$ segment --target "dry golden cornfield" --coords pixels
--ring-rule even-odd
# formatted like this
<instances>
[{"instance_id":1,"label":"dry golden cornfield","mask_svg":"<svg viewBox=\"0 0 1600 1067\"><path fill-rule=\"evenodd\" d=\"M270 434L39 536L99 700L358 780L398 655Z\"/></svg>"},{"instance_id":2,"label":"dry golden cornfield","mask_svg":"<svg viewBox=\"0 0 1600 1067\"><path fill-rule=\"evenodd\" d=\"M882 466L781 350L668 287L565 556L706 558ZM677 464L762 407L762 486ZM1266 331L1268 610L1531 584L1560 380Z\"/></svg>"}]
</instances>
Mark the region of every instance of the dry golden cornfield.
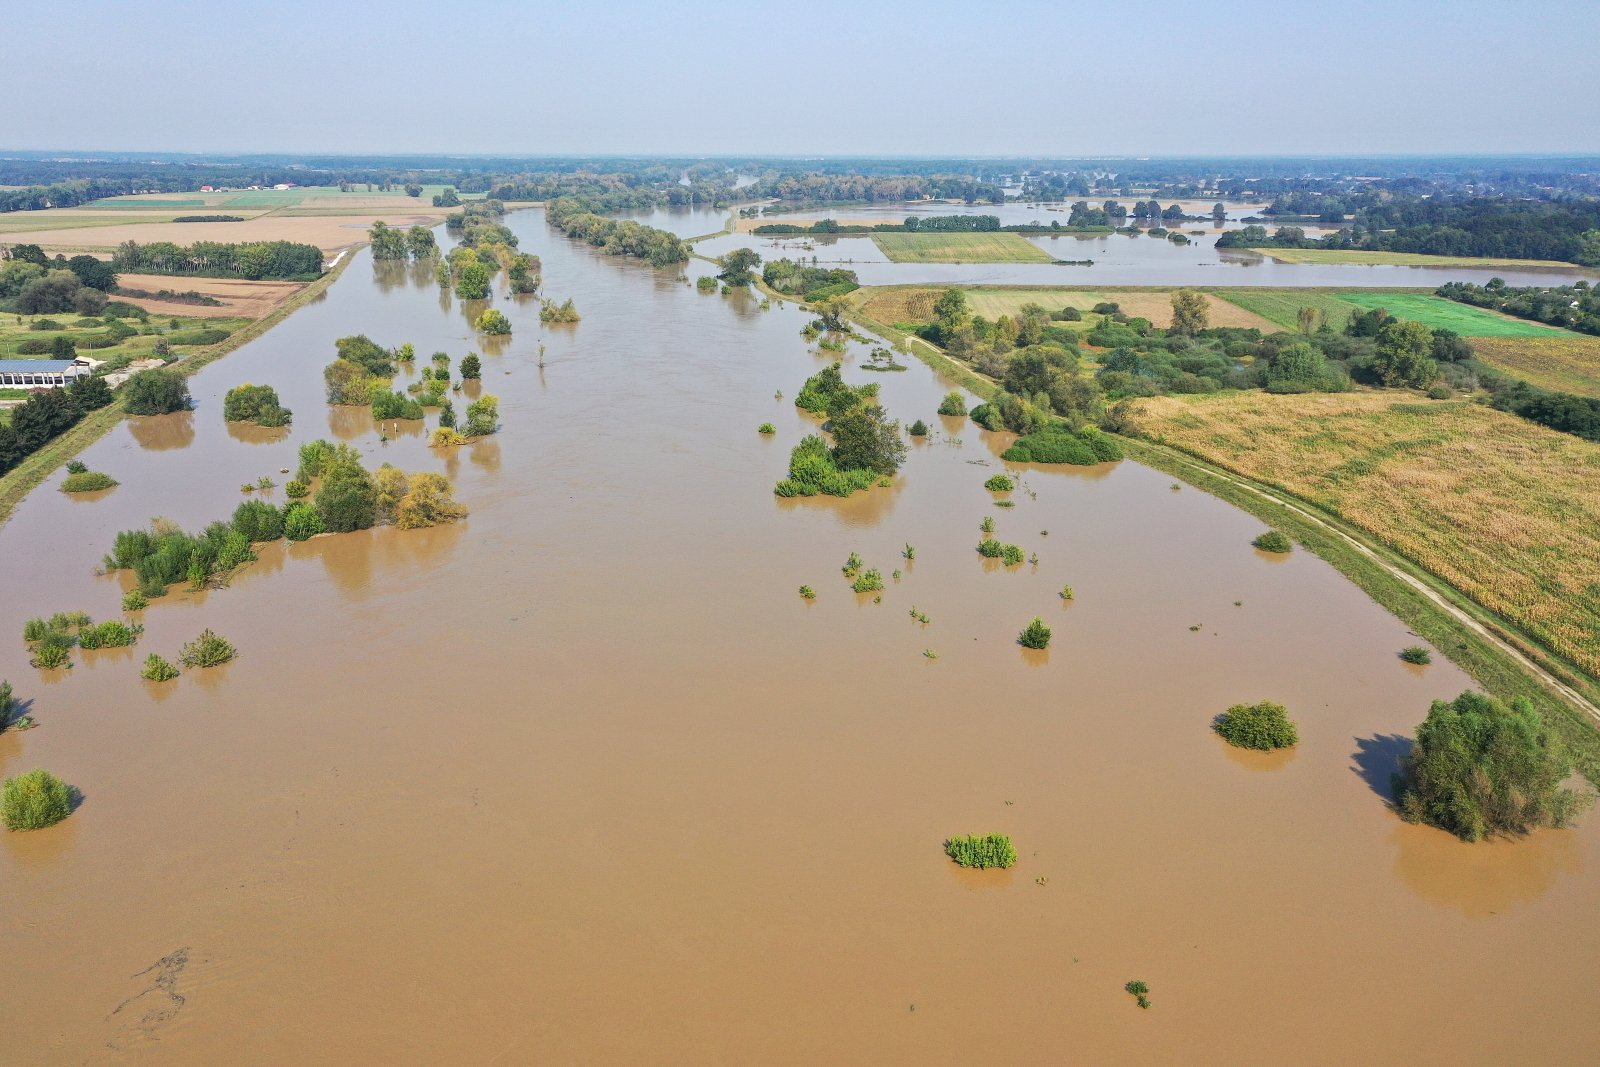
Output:
<instances>
[{"instance_id":1,"label":"dry golden cornfield","mask_svg":"<svg viewBox=\"0 0 1600 1067\"><path fill-rule=\"evenodd\" d=\"M1600 398L1600 337L1571 334L1547 337L1495 337L1473 338L1470 342L1478 358L1490 365L1541 388Z\"/></svg>"},{"instance_id":2,"label":"dry golden cornfield","mask_svg":"<svg viewBox=\"0 0 1600 1067\"><path fill-rule=\"evenodd\" d=\"M1284 488L1339 515L1527 632L1593 676L1600 677L1600 445L1534 425L1511 415L1468 402L1434 402L1373 392L1284 396L1244 393L1190 398L1164 397L1143 401L1139 425L1146 434L1248 477Z\"/></svg>"}]
</instances>

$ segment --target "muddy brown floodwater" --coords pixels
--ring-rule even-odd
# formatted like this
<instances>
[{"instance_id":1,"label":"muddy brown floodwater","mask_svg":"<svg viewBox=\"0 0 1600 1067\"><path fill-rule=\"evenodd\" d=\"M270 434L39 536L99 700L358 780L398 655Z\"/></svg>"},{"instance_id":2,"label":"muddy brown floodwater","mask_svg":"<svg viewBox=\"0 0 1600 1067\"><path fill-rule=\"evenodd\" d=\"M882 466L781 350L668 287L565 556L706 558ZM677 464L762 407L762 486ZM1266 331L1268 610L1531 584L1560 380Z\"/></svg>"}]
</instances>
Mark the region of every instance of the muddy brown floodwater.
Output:
<instances>
[{"instance_id":1,"label":"muddy brown floodwater","mask_svg":"<svg viewBox=\"0 0 1600 1067\"><path fill-rule=\"evenodd\" d=\"M810 423L788 399L822 362L800 339L801 312L696 292L678 278L567 243L530 211L509 221L545 265L547 291L582 310L576 327L539 329L536 302L497 297L516 333L486 360L482 388L502 397L503 433L447 456L397 425L384 445L366 413L328 410L319 379L336 337L357 332L459 357L476 346L464 308L417 273L357 258L325 298L195 377L193 414L126 422L82 457L122 485L90 504L41 488L0 531L0 675L16 682L40 728L0 736L0 774L44 765L84 791L80 810L52 830L0 836L1 1060L7 1063L1123 1063L1582 1062L1600 1059L1600 914L1596 911L1598 818L1524 841L1474 846L1399 821L1383 806L1389 773L1429 702L1470 686L1446 659L1414 672L1395 658L1415 638L1327 565L1303 552L1272 560L1249 548L1260 524L1227 505L1132 462L1093 470L1027 470L1009 511L982 489L1006 442L957 419L912 452L895 485L845 501L776 501L769 490ZM319 435L351 440L375 463L450 473L472 517L441 530L375 531L271 546L226 589L153 603L137 649L76 655L75 669L47 676L29 667L18 634L26 616L71 608L113 617L121 585L93 571L115 532L161 514L192 527L232 512L242 483L293 465L296 445ZM1286 758L1230 752L1207 726L1231 702L1283 701L1298 718L1304 742ZM162 687L139 681L138 663L209 626L236 641L238 660ZM243 381L274 385L297 416L290 433L229 433L219 411L224 390ZM940 851L948 834L1009 832L1021 858L1008 872L959 872ZM878 378L893 416L930 419L945 387L919 364ZM983 516L1041 561L1005 570L973 552ZM849 592L839 568L852 549L893 580L877 603ZM1025 654L1014 636L1037 613L1056 628L1048 653ZM1148 981L1154 1008L1140 1012L1121 986ZM847 378L868 381L854 345Z\"/></svg>"}]
</instances>

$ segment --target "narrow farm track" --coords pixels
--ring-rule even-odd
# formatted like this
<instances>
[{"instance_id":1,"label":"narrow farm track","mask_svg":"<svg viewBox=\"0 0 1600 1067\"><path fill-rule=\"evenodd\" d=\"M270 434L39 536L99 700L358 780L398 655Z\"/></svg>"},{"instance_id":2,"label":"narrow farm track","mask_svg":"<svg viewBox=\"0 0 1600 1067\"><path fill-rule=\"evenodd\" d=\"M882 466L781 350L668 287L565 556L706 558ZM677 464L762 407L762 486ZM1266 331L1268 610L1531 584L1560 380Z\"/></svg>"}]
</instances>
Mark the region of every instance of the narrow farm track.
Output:
<instances>
[{"instance_id":1,"label":"narrow farm track","mask_svg":"<svg viewBox=\"0 0 1600 1067\"><path fill-rule=\"evenodd\" d=\"M1179 469L1185 466L1226 482L1240 490L1269 501L1292 512L1299 518L1337 537L1389 574L1419 593L1454 620L1505 654L1548 689L1600 724L1600 707L1531 658L1519 647L1463 609L1452 603L1428 584L1390 561L1370 544L1299 504L1293 496L1278 493L1259 483L1240 477L1212 464L1206 464L1173 449L1144 442L1147 447L1161 448Z\"/></svg>"}]
</instances>

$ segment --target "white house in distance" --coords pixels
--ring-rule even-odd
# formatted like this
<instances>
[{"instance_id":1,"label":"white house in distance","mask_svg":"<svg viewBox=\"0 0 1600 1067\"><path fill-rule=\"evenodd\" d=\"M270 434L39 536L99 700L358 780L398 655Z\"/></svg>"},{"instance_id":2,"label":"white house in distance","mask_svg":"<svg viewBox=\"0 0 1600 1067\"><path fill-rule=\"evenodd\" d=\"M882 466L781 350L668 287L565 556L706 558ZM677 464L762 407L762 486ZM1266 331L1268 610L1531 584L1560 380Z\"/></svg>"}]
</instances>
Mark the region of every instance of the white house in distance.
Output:
<instances>
[{"instance_id":1,"label":"white house in distance","mask_svg":"<svg viewBox=\"0 0 1600 1067\"><path fill-rule=\"evenodd\" d=\"M60 388L91 374L92 369L87 361L73 360L2 360L0 364L0 387L35 389Z\"/></svg>"}]
</instances>

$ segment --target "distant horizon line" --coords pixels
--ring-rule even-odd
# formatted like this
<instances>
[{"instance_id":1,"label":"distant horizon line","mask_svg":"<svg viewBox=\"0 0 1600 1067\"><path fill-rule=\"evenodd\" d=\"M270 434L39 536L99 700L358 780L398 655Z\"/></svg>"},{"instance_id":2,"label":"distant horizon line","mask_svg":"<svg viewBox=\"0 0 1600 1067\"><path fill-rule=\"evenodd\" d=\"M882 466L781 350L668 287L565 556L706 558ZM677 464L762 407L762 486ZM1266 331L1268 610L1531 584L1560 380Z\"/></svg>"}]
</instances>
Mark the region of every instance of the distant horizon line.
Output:
<instances>
[{"instance_id":1,"label":"distant horizon line","mask_svg":"<svg viewBox=\"0 0 1600 1067\"><path fill-rule=\"evenodd\" d=\"M90 159L100 156L174 156L226 158L251 157L319 157L341 159L377 159L406 156L447 160L523 160L606 159L835 161L854 160L992 161L997 162L1039 161L1044 162L1230 160L1356 160L1557 159L1600 160L1600 150L1485 151L1281 153L1262 152L1212 153L1096 153L1090 154L990 153L972 154L891 152L887 153L845 152L836 153L579 151L530 153L405 150L350 152L305 149L221 150L0 147L0 158L16 156L55 156Z\"/></svg>"}]
</instances>

